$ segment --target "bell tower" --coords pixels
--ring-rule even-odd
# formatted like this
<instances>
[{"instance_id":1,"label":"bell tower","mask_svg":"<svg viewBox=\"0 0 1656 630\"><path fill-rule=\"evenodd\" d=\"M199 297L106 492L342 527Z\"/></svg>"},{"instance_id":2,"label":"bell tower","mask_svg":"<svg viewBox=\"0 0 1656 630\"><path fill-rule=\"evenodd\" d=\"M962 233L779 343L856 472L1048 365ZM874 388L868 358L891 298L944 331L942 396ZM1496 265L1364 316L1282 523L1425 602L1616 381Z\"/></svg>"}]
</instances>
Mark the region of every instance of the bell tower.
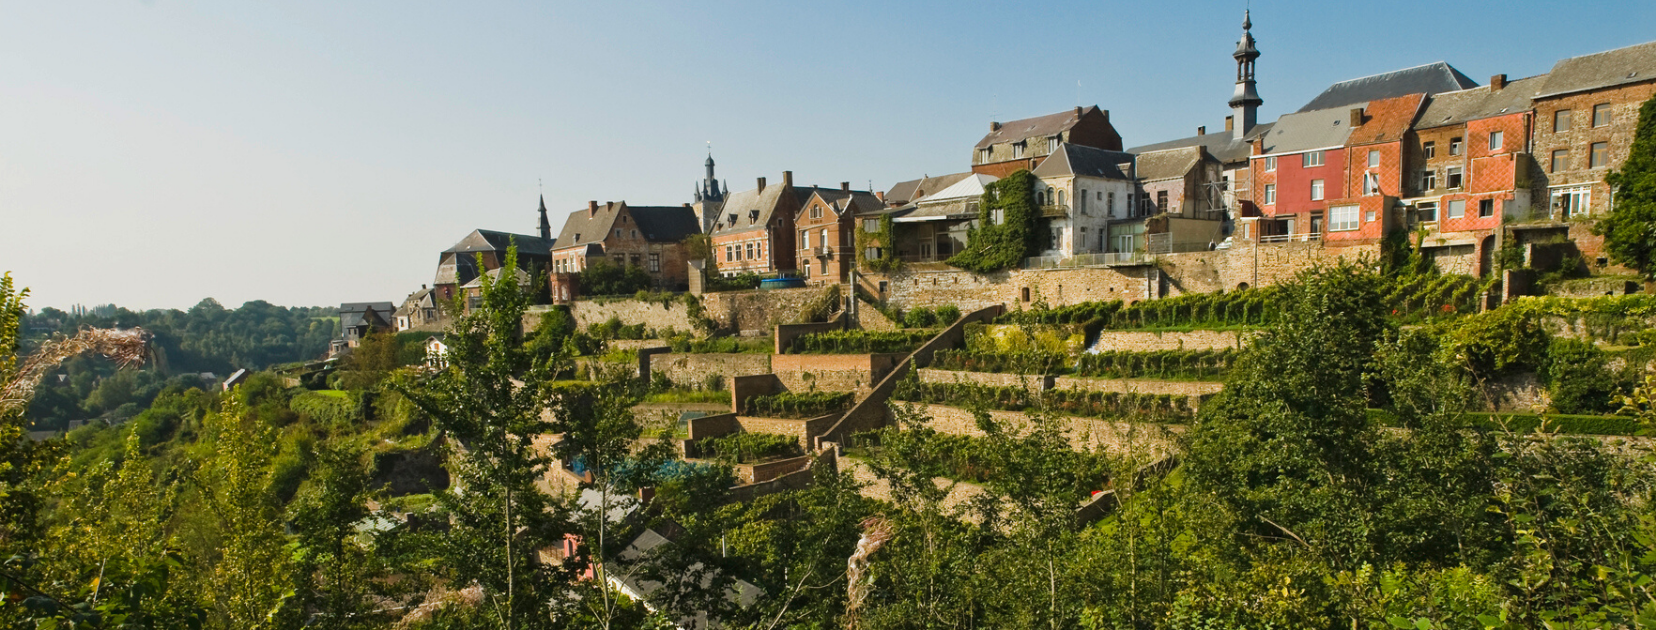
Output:
<instances>
[{"instance_id":1,"label":"bell tower","mask_svg":"<svg viewBox=\"0 0 1656 630\"><path fill-rule=\"evenodd\" d=\"M1235 90L1229 104L1233 111L1233 139L1240 141L1257 123L1257 108L1264 102L1256 91L1255 72L1255 61L1260 55L1251 32L1251 17L1249 11L1245 11L1242 37L1233 56L1237 63L1237 78Z\"/></svg>"}]
</instances>

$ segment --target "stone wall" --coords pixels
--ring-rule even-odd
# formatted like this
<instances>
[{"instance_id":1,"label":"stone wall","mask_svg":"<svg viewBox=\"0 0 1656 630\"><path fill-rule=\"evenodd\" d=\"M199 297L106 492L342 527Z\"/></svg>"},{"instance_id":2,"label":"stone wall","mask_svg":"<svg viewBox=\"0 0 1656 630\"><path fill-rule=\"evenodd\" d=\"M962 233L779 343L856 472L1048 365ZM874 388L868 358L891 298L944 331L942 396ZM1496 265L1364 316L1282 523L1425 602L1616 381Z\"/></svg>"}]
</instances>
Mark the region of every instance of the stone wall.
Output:
<instances>
[{"instance_id":1,"label":"stone wall","mask_svg":"<svg viewBox=\"0 0 1656 630\"><path fill-rule=\"evenodd\" d=\"M1519 373L1505 376L1485 383L1483 389L1490 411L1507 412L1536 413L1545 411L1550 404L1550 395L1534 373Z\"/></svg>"},{"instance_id":2,"label":"stone wall","mask_svg":"<svg viewBox=\"0 0 1656 630\"><path fill-rule=\"evenodd\" d=\"M767 374L771 372L771 355L743 353L668 353L651 357L651 371L665 374L672 383L682 386L700 386L710 374L719 376L728 382L729 377L757 374Z\"/></svg>"},{"instance_id":3,"label":"stone wall","mask_svg":"<svg viewBox=\"0 0 1656 630\"><path fill-rule=\"evenodd\" d=\"M856 323L859 328L866 330L886 332L900 330L901 326L889 319L872 304L859 300L856 313Z\"/></svg>"},{"instance_id":4,"label":"stone wall","mask_svg":"<svg viewBox=\"0 0 1656 630\"><path fill-rule=\"evenodd\" d=\"M892 353L845 355L789 355L779 354L771 357L771 370L788 390L793 392L818 391L845 391L865 394L882 379L902 360L905 355Z\"/></svg>"},{"instance_id":5,"label":"stone wall","mask_svg":"<svg viewBox=\"0 0 1656 630\"><path fill-rule=\"evenodd\" d=\"M665 304L658 302L645 302L633 299L578 300L569 305L570 311L578 326L583 329L591 325L605 322L614 316L627 325L644 324L647 329L664 330L670 328L682 332L689 332L695 330L688 317L687 305L675 300ZM550 307L534 306L525 316L525 327L533 329L532 317L538 322L539 315Z\"/></svg>"},{"instance_id":6,"label":"stone wall","mask_svg":"<svg viewBox=\"0 0 1656 630\"><path fill-rule=\"evenodd\" d=\"M812 448L811 441L839 420L838 413L809 419L770 418L753 416L738 416L737 421L742 431L750 433L766 433L792 436L798 438L802 449L808 451Z\"/></svg>"},{"instance_id":7,"label":"stone wall","mask_svg":"<svg viewBox=\"0 0 1656 630\"><path fill-rule=\"evenodd\" d=\"M930 383L951 383L960 382L997 387L1021 387L1032 392L1042 391L1052 387L1053 377L1041 375L973 372L927 368L920 368L917 373L921 382Z\"/></svg>"},{"instance_id":8,"label":"stone wall","mask_svg":"<svg viewBox=\"0 0 1656 630\"><path fill-rule=\"evenodd\" d=\"M1181 425L1119 422L1075 417L1064 417L1065 431L1072 448L1081 451L1102 450L1113 455L1132 455L1150 459L1159 459L1175 452L1177 435L1186 429ZM970 410L941 405L923 405L919 409L928 419L926 426L941 433L977 437L984 436ZM1028 428L1027 416L1021 412L992 410L988 412L996 423L1011 430L1016 434Z\"/></svg>"},{"instance_id":9,"label":"stone wall","mask_svg":"<svg viewBox=\"0 0 1656 630\"><path fill-rule=\"evenodd\" d=\"M792 289L736 291L709 293L703 295L702 300L705 315L716 322L721 330L731 331L744 336L770 335L775 325L796 322L804 308L818 298L825 291L821 286Z\"/></svg>"},{"instance_id":10,"label":"stone wall","mask_svg":"<svg viewBox=\"0 0 1656 630\"><path fill-rule=\"evenodd\" d=\"M773 374L759 374L755 375L732 376L729 380L729 388L732 393L732 412L740 413L746 405L747 399L756 396L772 395L782 390L782 384Z\"/></svg>"},{"instance_id":11,"label":"stone wall","mask_svg":"<svg viewBox=\"0 0 1656 630\"><path fill-rule=\"evenodd\" d=\"M1240 349L1246 342L1247 334L1240 331L1222 331L1204 330L1159 332L1137 331L1106 331L1101 332L1093 348L1099 351L1125 351L1142 352L1170 350Z\"/></svg>"},{"instance_id":12,"label":"stone wall","mask_svg":"<svg viewBox=\"0 0 1656 630\"><path fill-rule=\"evenodd\" d=\"M1130 393L1161 395L1181 395L1191 397L1194 406L1195 399L1220 392L1223 388L1223 383L1196 381L1168 381L1141 379L1114 379L1071 377L1060 376L1054 379L1053 389L1078 389L1092 391Z\"/></svg>"}]
</instances>

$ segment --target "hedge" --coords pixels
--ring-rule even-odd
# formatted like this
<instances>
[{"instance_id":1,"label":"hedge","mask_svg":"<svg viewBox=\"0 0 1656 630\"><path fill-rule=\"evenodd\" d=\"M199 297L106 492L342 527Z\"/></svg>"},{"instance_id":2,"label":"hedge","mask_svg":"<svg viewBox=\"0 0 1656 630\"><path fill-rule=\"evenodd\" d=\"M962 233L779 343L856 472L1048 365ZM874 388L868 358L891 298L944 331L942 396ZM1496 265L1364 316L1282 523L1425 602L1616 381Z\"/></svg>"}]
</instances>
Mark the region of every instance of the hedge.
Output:
<instances>
[{"instance_id":1,"label":"hedge","mask_svg":"<svg viewBox=\"0 0 1656 630\"><path fill-rule=\"evenodd\" d=\"M1137 416L1158 421L1183 420L1193 415L1194 410L1189 403L1189 397L1184 395L1101 392L1073 389L1057 389L1044 391L1039 399L1025 388L1012 386L991 386L968 383L929 383L906 380L899 384L892 397L898 400L959 407L978 402L991 410L1022 411L1038 408L1043 402L1049 409L1071 416L1098 418L1116 418L1124 416Z\"/></svg>"},{"instance_id":2,"label":"hedge","mask_svg":"<svg viewBox=\"0 0 1656 630\"><path fill-rule=\"evenodd\" d=\"M712 454L714 458L735 463L746 463L803 455L797 437L778 434L751 432L740 432L723 436L696 440L697 448L700 452Z\"/></svg>"},{"instance_id":3,"label":"hedge","mask_svg":"<svg viewBox=\"0 0 1656 630\"><path fill-rule=\"evenodd\" d=\"M316 422L326 424L349 424L361 419L359 398L342 391L329 391L310 391L299 394L292 398L289 405L291 410Z\"/></svg>"},{"instance_id":4,"label":"hedge","mask_svg":"<svg viewBox=\"0 0 1656 630\"><path fill-rule=\"evenodd\" d=\"M1465 414L1467 418L1467 427L1487 431L1506 429L1518 433L1534 432L1540 427L1544 418L1549 432L1563 434L1622 436L1638 435L1641 429L1636 419L1624 416L1507 413L1501 412L1476 412ZM1396 427L1401 425L1388 411L1372 408L1369 412L1371 418L1381 426Z\"/></svg>"},{"instance_id":5,"label":"hedge","mask_svg":"<svg viewBox=\"0 0 1656 630\"><path fill-rule=\"evenodd\" d=\"M1205 350L1176 350L1145 352L1120 352L1116 351L1080 355L1076 360L1074 373L1081 376L1116 378L1151 378L1200 380L1205 379L1222 379L1229 371L1238 354L1235 349Z\"/></svg>"},{"instance_id":6,"label":"hedge","mask_svg":"<svg viewBox=\"0 0 1656 630\"><path fill-rule=\"evenodd\" d=\"M1275 289L1269 288L1245 289L1230 292L1196 293L1170 298L1142 301L1127 305L1118 300L1082 303L1063 307L1012 311L996 319L995 324L1081 324L1096 323L1112 329L1124 329L1154 327L1255 326L1269 323L1275 314Z\"/></svg>"},{"instance_id":7,"label":"hedge","mask_svg":"<svg viewBox=\"0 0 1656 630\"><path fill-rule=\"evenodd\" d=\"M938 330L871 331L865 330L845 330L805 334L796 338L786 350L787 354L859 354L882 353L908 353L916 349L937 335Z\"/></svg>"},{"instance_id":8,"label":"hedge","mask_svg":"<svg viewBox=\"0 0 1656 630\"><path fill-rule=\"evenodd\" d=\"M1040 374L1057 373L1065 370L1071 359L1067 353L1033 352L1007 353L995 352L977 352L969 350L945 349L935 353L930 367L935 369L1016 374Z\"/></svg>"},{"instance_id":9,"label":"hedge","mask_svg":"<svg viewBox=\"0 0 1656 630\"><path fill-rule=\"evenodd\" d=\"M746 415L777 418L814 418L849 407L855 398L852 392L813 392L799 393L785 392L779 394L754 396L744 400L743 410Z\"/></svg>"},{"instance_id":10,"label":"hedge","mask_svg":"<svg viewBox=\"0 0 1656 630\"><path fill-rule=\"evenodd\" d=\"M720 337L704 339L694 339L688 336L675 336L668 340L669 347L673 353L720 353L733 354L738 353L771 354L774 349L774 340L769 338L761 338L745 339L733 337Z\"/></svg>"}]
</instances>

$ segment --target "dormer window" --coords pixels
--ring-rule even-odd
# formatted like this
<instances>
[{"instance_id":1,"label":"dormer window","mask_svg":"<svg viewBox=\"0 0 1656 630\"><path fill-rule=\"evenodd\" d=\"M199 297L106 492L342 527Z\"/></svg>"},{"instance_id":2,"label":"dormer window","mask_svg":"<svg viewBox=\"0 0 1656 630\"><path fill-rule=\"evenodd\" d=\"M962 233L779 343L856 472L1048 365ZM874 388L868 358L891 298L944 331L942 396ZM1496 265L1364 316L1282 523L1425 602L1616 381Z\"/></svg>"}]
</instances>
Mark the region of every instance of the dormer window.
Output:
<instances>
[{"instance_id":1,"label":"dormer window","mask_svg":"<svg viewBox=\"0 0 1656 630\"><path fill-rule=\"evenodd\" d=\"M749 212L750 222L756 222L759 216L759 210L750 210Z\"/></svg>"},{"instance_id":2,"label":"dormer window","mask_svg":"<svg viewBox=\"0 0 1656 630\"><path fill-rule=\"evenodd\" d=\"M991 148L985 147L978 150L979 163L984 164L989 163L991 159Z\"/></svg>"},{"instance_id":3,"label":"dormer window","mask_svg":"<svg viewBox=\"0 0 1656 630\"><path fill-rule=\"evenodd\" d=\"M1019 159L1023 158L1027 147L1027 141L1019 141L1012 144L1013 152L1013 159Z\"/></svg>"},{"instance_id":4,"label":"dormer window","mask_svg":"<svg viewBox=\"0 0 1656 630\"><path fill-rule=\"evenodd\" d=\"M735 225L738 219L738 215L734 214L729 214L727 224L731 225Z\"/></svg>"},{"instance_id":5,"label":"dormer window","mask_svg":"<svg viewBox=\"0 0 1656 630\"><path fill-rule=\"evenodd\" d=\"M1048 138L1048 154L1054 153L1057 151L1060 140L1060 136L1055 135Z\"/></svg>"}]
</instances>

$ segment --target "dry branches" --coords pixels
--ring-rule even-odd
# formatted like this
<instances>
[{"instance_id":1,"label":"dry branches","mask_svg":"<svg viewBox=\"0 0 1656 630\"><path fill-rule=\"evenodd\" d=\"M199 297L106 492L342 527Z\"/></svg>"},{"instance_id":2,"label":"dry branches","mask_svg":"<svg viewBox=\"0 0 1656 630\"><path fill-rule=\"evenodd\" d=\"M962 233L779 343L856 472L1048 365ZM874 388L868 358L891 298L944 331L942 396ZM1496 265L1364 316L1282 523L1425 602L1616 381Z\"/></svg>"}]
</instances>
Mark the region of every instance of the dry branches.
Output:
<instances>
[{"instance_id":1,"label":"dry branches","mask_svg":"<svg viewBox=\"0 0 1656 630\"><path fill-rule=\"evenodd\" d=\"M73 337L53 339L44 343L39 350L25 361L20 369L7 380L0 383L0 416L22 411L33 397L35 389L48 374L64 361L83 353L94 352L114 361L123 367L140 364L147 358L149 334L141 328L125 329L106 329L84 328Z\"/></svg>"}]
</instances>

